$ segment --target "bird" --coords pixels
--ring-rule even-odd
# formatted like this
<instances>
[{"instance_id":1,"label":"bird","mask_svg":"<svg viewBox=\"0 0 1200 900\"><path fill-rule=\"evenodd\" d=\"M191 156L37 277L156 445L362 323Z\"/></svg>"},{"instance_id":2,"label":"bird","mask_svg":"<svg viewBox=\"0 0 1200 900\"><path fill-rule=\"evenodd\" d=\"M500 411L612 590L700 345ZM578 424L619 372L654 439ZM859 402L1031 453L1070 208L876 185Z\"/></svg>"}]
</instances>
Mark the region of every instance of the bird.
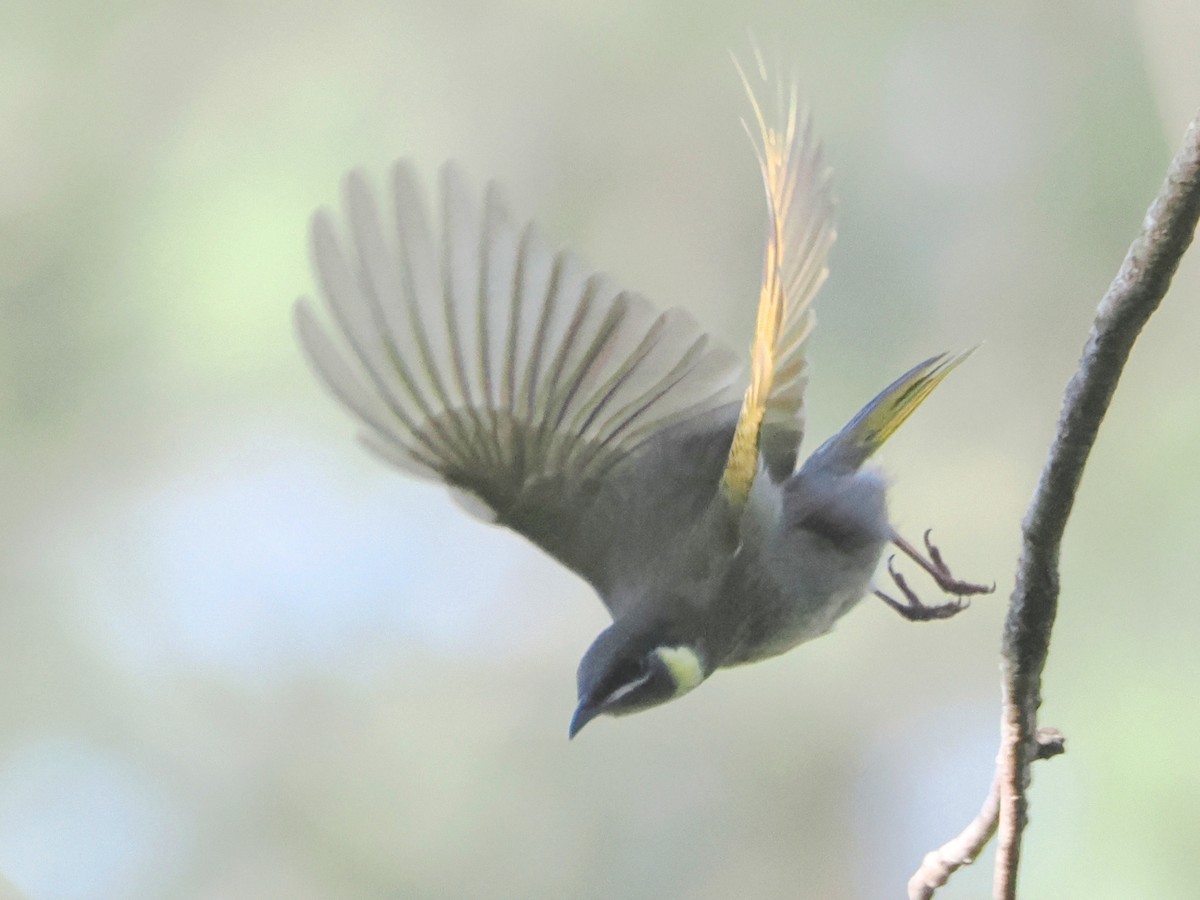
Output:
<instances>
[{"instance_id":1,"label":"bird","mask_svg":"<svg viewBox=\"0 0 1200 900\"><path fill-rule=\"evenodd\" d=\"M442 483L469 514L518 533L591 584L613 619L585 651L577 671L577 703L568 728L571 739L594 718L643 711L688 694L718 670L771 658L829 632L860 600L873 593L912 622L950 618L992 587L955 579L926 530L924 552L900 536L887 515L887 478L868 460L970 351L938 354L917 364L886 387L800 464L814 297L828 276L828 257L836 235L830 170L797 90L769 77L760 57L754 81L734 59L753 114L744 124L754 146L768 207L764 262L748 373L736 354L681 308L660 309L548 242L534 223L515 220L494 181L479 196L453 161L441 167L437 214L431 216L412 162L395 162L383 201L361 168L344 178L345 232L330 209L320 208L310 221L311 258L326 317L304 296L295 304L295 332L313 371L357 422L361 443L405 474ZM888 557L886 566L901 600L875 586L875 576L889 545L900 549L954 599L926 606Z\"/></svg>"}]
</instances>

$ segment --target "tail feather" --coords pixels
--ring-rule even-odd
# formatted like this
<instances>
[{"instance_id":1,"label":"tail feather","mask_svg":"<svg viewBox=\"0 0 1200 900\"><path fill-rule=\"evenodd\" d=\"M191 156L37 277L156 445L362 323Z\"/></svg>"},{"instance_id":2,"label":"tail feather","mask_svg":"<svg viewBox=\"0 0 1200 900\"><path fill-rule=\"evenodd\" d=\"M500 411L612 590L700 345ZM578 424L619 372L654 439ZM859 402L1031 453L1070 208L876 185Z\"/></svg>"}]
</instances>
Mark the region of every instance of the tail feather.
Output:
<instances>
[{"instance_id":1,"label":"tail feather","mask_svg":"<svg viewBox=\"0 0 1200 900\"><path fill-rule=\"evenodd\" d=\"M872 400L838 433L818 449L805 464L805 468L818 467L850 472L858 469L900 426L948 375L973 352L974 348L956 354L944 353L930 358L914 367L883 390Z\"/></svg>"}]
</instances>

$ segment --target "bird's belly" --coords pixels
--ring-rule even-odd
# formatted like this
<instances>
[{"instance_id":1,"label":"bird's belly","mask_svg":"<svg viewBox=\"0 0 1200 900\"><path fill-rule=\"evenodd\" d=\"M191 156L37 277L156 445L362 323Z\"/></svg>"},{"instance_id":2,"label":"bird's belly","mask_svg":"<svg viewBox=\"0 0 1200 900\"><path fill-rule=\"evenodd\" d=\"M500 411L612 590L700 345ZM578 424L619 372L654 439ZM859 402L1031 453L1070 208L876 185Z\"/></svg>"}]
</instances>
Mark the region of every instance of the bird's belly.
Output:
<instances>
[{"instance_id":1,"label":"bird's belly","mask_svg":"<svg viewBox=\"0 0 1200 900\"><path fill-rule=\"evenodd\" d=\"M781 654L800 644L828 633L839 619L861 600L866 590L866 584L851 587L837 593L814 599L806 597L780 598L759 611L749 619L743 640L726 661L727 666L757 661Z\"/></svg>"},{"instance_id":2,"label":"bird's belly","mask_svg":"<svg viewBox=\"0 0 1200 900\"><path fill-rule=\"evenodd\" d=\"M834 484L824 496L798 474L788 484L789 493L777 519L768 521L760 544L748 546L737 579L730 583L724 611L729 630L737 636L725 660L727 665L754 661L782 653L802 643L825 634L867 594L887 540L888 529L884 501L884 486L873 473L859 473L847 482Z\"/></svg>"}]
</instances>

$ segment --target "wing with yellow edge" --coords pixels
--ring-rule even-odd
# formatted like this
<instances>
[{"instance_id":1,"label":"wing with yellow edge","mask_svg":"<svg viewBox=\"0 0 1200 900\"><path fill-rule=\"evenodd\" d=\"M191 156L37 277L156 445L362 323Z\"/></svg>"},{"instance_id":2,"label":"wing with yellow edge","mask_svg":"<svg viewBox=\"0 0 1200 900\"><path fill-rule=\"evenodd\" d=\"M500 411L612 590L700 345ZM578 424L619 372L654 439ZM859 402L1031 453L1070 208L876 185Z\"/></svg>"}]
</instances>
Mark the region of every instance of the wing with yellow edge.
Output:
<instances>
[{"instance_id":1,"label":"wing with yellow edge","mask_svg":"<svg viewBox=\"0 0 1200 900\"><path fill-rule=\"evenodd\" d=\"M745 394L721 486L735 509L744 505L762 461L771 477L779 480L791 474L803 432L803 398L807 379L806 342L815 322L811 302L828 274L827 255L836 237L830 176L806 111L799 111L795 87L785 93L782 84L769 80L761 58L756 55L758 81L774 94L772 109L764 109L749 78L735 60L750 100L758 133L747 123L757 153L768 203L768 226L762 282L751 361L751 381Z\"/></svg>"},{"instance_id":2,"label":"wing with yellow edge","mask_svg":"<svg viewBox=\"0 0 1200 900\"><path fill-rule=\"evenodd\" d=\"M949 373L974 352L972 348L958 353L943 353L930 358L915 366L881 391L837 434L811 455L804 465L804 472L823 470L838 473L848 473L857 470L903 423L946 377Z\"/></svg>"}]
</instances>

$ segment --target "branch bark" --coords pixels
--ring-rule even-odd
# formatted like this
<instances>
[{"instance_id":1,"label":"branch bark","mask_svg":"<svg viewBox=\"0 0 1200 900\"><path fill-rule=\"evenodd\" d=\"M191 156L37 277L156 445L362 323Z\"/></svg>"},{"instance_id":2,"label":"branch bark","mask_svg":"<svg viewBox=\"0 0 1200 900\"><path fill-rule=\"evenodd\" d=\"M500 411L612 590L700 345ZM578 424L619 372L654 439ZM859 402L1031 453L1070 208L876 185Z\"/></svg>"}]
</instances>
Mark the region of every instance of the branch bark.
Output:
<instances>
[{"instance_id":1,"label":"branch bark","mask_svg":"<svg viewBox=\"0 0 1200 900\"><path fill-rule=\"evenodd\" d=\"M993 883L994 898L1015 899L1021 837L1027 818L1027 791L1031 763L1037 754L1036 718L1041 699L1041 679L1057 609L1061 541L1086 462L1134 342L1165 295L1180 260L1193 238L1200 215L1200 114L1191 122L1159 193L1151 205L1117 275L1099 305L1079 368L1066 387L1057 433L1023 525L1023 547L1003 636L1004 710L999 764L1000 786L999 837Z\"/></svg>"},{"instance_id":2,"label":"branch bark","mask_svg":"<svg viewBox=\"0 0 1200 900\"><path fill-rule=\"evenodd\" d=\"M925 856L921 866L908 882L908 900L930 900L937 889L945 885L951 875L960 868L973 862L996 831L999 815L1001 782L999 767L990 790L979 813L959 835ZM1065 752L1065 738L1056 728L1039 728L1037 735L1037 759L1047 759Z\"/></svg>"},{"instance_id":3,"label":"branch bark","mask_svg":"<svg viewBox=\"0 0 1200 900\"><path fill-rule=\"evenodd\" d=\"M999 836L993 880L993 897L1002 900L1015 899L1022 832L1027 820L1027 796L1031 764L1039 755L1037 711L1041 701L1041 680L1057 609L1061 542L1088 456L1135 340L1164 297L1179 262L1193 239L1200 213L1200 113L1188 129L1156 199L1152 203L1118 273L1100 303L1078 369L1067 385L1057 431L1023 526L1023 543L1002 642L1003 699L1001 737L995 780L979 817L955 840L926 857L926 862L946 850L945 862L955 863L943 871L923 865L910 883L910 896L931 897L955 869L971 861L987 842L994 826ZM912 894L923 873L933 879L926 893Z\"/></svg>"}]
</instances>

